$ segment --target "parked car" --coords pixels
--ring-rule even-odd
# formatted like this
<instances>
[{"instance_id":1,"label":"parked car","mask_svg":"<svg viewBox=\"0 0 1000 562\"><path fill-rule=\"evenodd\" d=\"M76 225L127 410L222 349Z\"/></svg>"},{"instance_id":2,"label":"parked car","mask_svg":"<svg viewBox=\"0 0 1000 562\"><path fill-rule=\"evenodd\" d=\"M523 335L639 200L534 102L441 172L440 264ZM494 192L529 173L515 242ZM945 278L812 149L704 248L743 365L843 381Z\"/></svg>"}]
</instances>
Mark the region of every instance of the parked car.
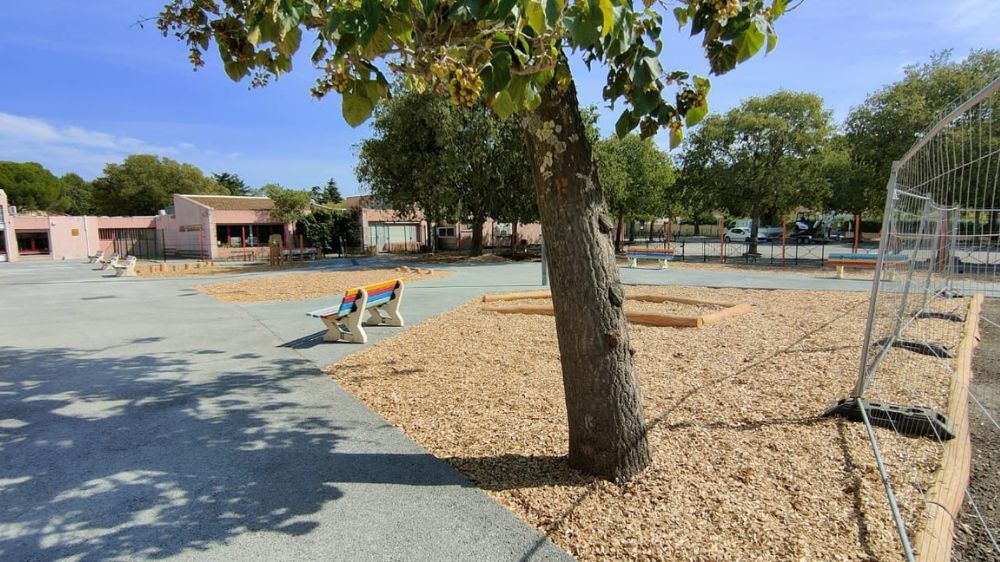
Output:
<instances>
[{"instance_id":1,"label":"parked car","mask_svg":"<svg viewBox=\"0 0 1000 562\"><path fill-rule=\"evenodd\" d=\"M734 228L727 229L724 235L725 242L746 242L749 240L751 233L751 229L747 227L732 227ZM758 232L757 238L759 242L767 241L767 235L763 232Z\"/></svg>"}]
</instances>

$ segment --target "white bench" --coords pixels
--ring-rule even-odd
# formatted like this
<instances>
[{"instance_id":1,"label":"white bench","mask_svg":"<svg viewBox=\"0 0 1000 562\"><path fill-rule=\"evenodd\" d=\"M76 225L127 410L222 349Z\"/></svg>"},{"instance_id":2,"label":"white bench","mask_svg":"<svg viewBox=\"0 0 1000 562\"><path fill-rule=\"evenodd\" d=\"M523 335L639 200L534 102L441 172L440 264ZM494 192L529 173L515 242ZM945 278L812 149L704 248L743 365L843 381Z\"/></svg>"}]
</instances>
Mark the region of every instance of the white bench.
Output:
<instances>
[{"instance_id":1,"label":"white bench","mask_svg":"<svg viewBox=\"0 0 1000 562\"><path fill-rule=\"evenodd\" d=\"M323 339L328 342L346 341L356 343L366 343L367 335L362 325L377 326L404 326L404 321L399 311L404 287L404 279L397 279L346 291L340 303L331 307L310 312L307 315L321 320L328 330ZM363 317L367 310L370 315L363 323Z\"/></svg>"},{"instance_id":2,"label":"white bench","mask_svg":"<svg viewBox=\"0 0 1000 562\"><path fill-rule=\"evenodd\" d=\"M135 267L138 259L134 256L128 256L124 263L119 262L113 265L116 277L136 276Z\"/></svg>"},{"instance_id":3,"label":"white bench","mask_svg":"<svg viewBox=\"0 0 1000 562\"><path fill-rule=\"evenodd\" d=\"M100 261L103 263L104 251L99 249L94 255L88 256L89 260L89 263L93 264L94 263Z\"/></svg>"},{"instance_id":4,"label":"white bench","mask_svg":"<svg viewBox=\"0 0 1000 562\"><path fill-rule=\"evenodd\" d=\"M103 263L103 265L99 270L104 271L110 270L120 263L120 258L119 254L113 254L111 257L105 260L100 260L99 263Z\"/></svg>"}]
</instances>

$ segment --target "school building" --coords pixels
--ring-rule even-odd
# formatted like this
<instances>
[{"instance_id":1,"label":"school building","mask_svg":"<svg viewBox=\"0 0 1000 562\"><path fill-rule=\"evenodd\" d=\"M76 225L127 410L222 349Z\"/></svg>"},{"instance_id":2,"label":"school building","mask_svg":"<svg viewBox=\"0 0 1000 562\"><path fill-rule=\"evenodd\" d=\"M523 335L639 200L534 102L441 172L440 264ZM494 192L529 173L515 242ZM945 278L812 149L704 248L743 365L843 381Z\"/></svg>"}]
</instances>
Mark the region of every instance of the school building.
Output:
<instances>
[{"instance_id":1,"label":"school building","mask_svg":"<svg viewBox=\"0 0 1000 562\"><path fill-rule=\"evenodd\" d=\"M406 216L379 205L368 196L352 196L346 198L342 206L358 210L364 248L373 248L380 253L416 252L426 247L431 234L427 222L419 211ZM539 223L517 224L516 234L512 223L500 223L489 218L483 225L483 237L484 247L510 248L512 236L516 245L522 240L531 245L539 243L541 238L541 227ZM467 223L446 223L434 225L441 249L469 249L472 242L472 225Z\"/></svg>"},{"instance_id":2,"label":"school building","mask_svg":"<svg viewBox=\"0 0 1000 562\"><path fill-rule=\"evenodd\" d=\"M291 223L285 223L270 215L274 202L265 197L174 195L173 204L156 215L124 217L48 215L19 213L9 205L6 194L0 189L0 261L85 259L101 250L106 254L132 255L146 259L161 259L177 257L213 260L236 259L265 259L268 240L273 233L281 235L286 249L293 246Z\"/></svg>"},{"instance_id":3,"label":"school building","mask_svg":"<svg viewBox=\"0 0 1000 562\"><path fill-rule=\"evenodd\" d=\"M74 216L19 213L9 205L6 194L0 189L0 261L85 259L101 250L106 254L133 255L142 259L190 258L208 260L250 260L267 259L269 237L280 234L286 250L296 247L292 223L286 223L270 215L275 203L266 197L175 194L172 205L153 216ZM358 209L363 248L382 253L418 252L427 247L430 233L427 221L418 212L409 217L375 204L368 196L352 196L337 206L343 209ZM542 228L536 223L514 225L491 220L483 225L483 240L486 247L509 247L512 239L517 243L538 244ZM472 241L472 225L465 223L433 225L441 247L445 249L469 249Z\"/></svg>"}]
</instances>

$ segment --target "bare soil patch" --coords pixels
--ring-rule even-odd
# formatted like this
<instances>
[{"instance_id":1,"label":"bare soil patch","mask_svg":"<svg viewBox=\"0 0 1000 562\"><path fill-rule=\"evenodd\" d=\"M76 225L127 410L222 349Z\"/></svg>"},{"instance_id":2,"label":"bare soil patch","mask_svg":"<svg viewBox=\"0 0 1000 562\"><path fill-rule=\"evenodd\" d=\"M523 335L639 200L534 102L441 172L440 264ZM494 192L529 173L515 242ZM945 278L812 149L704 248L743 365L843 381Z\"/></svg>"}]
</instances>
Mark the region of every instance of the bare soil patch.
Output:
<instances>
[{"instance_id":1,"label":"bare soil patch","mask_svg":"<svg viewBox=\"0 0 1000 562\"><path fill-rule=\"evenodd\" d=\"M307 300L324 296L342 293L350 289L396 278L405 277L409 283L448 276L452 273L445 271L402 267L393 269L378 269L339 271L324 271L308 273L265 276L242 280L196 286L197 290L225 302L292 301Z\"/></svg>"},{"instance_id":2,"label":"bare soil patch","mask_svg":"<svg viewBox=\"0 0 1000 562\"><path fill-rule=\"evenodd\" d=\"M953 554L957 562L988 560L1000 560L1000 553L993 546L987 527L997 539L1000 528L1000 435L990 416L995 420L1000 419L1000 329L985 319L1000 324L1000 299L985 300L980 324L981 338L973 357L973 375L970 394L969 417L972 448L972 475L968 490L976 502L974 509L967 497L956 526L956 539Z\"/></svg>"},{"instance_id":3,"label":"bare soil patch","mask_svg":"<svg viewBox=\"0 0 1000 562\"><path fill-rule=\"evenodd\" d=\"M901 552L863 425L819 416L834 399L845 396L854 385L867 308L867 294L667 287L641 287L641 292L720 301L751 302L752 312L699 330L630 326L654 465L629 484L620 486L587 477L568 467L564 397L553 317L497 314L475 301L349 357L327 369L335 380L439 457L446 460L503 505L575 555L586 560L856 560L897 559ZM891 431L876 429L896 493L912 536L921 520L924 496L940 463L941 448L934 440L900 437ZM940 379L927 376L925 385L940 385Z\"/></svg>"},{"instance_id":4,"label":"bare soil patch","mask_svg":"<svg viewBox=\"0 0 1000 562\"><path fill-rule=\"evenodd\" d=\"M228 275L247 273L288 271L296 271L309 267L312 263L296 262L285 262L281 265L272 267L266 264L256 263L245 264L217 262L209 263L188 263L144 264L136 268L137 274L142 277L180 277L195 276Z\"/></svg>"}]
</instances>

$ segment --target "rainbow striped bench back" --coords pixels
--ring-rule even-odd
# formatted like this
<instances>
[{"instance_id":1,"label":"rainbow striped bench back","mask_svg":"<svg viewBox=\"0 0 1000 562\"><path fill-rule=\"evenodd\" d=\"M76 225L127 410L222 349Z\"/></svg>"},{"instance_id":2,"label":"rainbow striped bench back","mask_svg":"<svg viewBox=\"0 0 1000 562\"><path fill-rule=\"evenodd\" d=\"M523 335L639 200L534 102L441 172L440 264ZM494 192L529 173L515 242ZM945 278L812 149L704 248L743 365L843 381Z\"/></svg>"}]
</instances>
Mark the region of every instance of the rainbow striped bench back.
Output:
<instances>
[{"instance_id":1,"label":"rainbow striped bench back","mask_svg":"<svg viewBox=\"0 0 1000 562\"><path fill-rule=\"evenodd\" d=\"M308 317L325 318L331 317L342 318L357 310L357 303L363 289L367 294L367 300L365 304L365 309L381 306L396 298L397 298L397 289L402 286L405 279L396 279L346 291L340 304L328 308L307 313Z\"/></svg>"},{"instance_id":2,"label":"rainbow striped bench back","mask_svg":"<svg viewBox=\"0 0 1000 562\"><path fill-rule=\"evenodd\" d=\"M877 253L858 254L850 253L836 253L831 255L827 259L825 265L829 267L839 267L844 266L858 268L876 268L878 257ZM885 261L897 265L908 261L908 257L900 254L892 254L884 256Z\"/></svg>"}]
</instances>

